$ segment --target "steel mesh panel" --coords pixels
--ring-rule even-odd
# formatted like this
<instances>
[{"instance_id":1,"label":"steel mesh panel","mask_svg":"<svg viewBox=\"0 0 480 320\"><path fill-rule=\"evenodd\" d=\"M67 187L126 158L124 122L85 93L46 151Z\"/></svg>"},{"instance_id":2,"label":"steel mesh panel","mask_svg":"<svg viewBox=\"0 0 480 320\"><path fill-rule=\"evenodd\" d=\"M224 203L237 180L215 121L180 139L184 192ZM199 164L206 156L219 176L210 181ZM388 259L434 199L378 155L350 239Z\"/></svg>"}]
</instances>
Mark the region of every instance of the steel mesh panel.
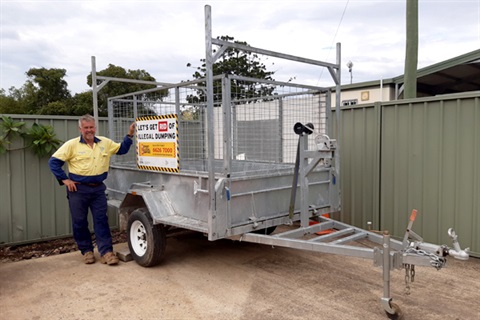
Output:
<instances>
[{"instance_id":1,"label":"steel mesh panel","mask_svg":"<svg viewBox=\"0 0 480 320\"><path fill-rule=\"evenodd\" d=\"M214 83L213 100L213 132L209 135L207 117L207 107L205 83L200 81L193 84L178 84L167 89L158 89L158 92L139 93L117 99L111 98L110 127L112 138L119 142L123 138L130 124L138 117L173 114L177 114L179 121L179 134L180 170L208 171L207 161L209 154L213 154L214 159L220 161L227 159L231 163L230 170L264 171L266 167L260 163L275 165L292 164L295 160L298 137L293 131L293 127L296 122L311 123L315 126L315 135L324 134L326 129L326 117L327 103L324 92L297 85L278 84L273 81L261 83L256 80L237 78L230 76L223 79L216 77ZM112 162L135 165L135 151L126 156L115 157ZM208 149L208 137L212 137L214 148L211 153ZM215 172L223 172L226 168L222 165L214 165ZM309 139L312 149L315 139ZM246 162L240 165L236 162Z\"/></svg>"}]
</instances>

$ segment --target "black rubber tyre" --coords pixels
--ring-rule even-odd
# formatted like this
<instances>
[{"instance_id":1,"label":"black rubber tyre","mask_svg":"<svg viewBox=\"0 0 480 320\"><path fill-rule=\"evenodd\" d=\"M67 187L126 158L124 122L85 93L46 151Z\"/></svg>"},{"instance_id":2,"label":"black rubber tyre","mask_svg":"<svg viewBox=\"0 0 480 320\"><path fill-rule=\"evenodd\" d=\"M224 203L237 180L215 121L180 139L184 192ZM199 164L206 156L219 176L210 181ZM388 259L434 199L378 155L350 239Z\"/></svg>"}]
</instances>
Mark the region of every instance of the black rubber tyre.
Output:
<instances>
[{"instance_id":1,"label":"black rubber tyre","mask_svg":"<svg viewBox=\"0 0 480 320\"><path fill-rule=\"evenodd\" d=\"M146 267L151 267L159 264L165 255L166 241L166 232L163 225L154 225L149 212L146 208L139 208L132 212L128 219L127 232L127 239L130 252L134 260L140 265Z\"/></svg>"},{"instance_id":2,"label":"black rubber tyre","mask_svg":"<svg viewBox=\"0 0 480 320\"><path fill-rule=\"evenodd\" d=\"M386 312L387 317L390 319L397 320L403 320L404 318L404 317L403 313L398 305L392 302L390 302L390 304L391 308L396 312L393 314L389 314L391 313Z\"/></svg>"}]
</instances>

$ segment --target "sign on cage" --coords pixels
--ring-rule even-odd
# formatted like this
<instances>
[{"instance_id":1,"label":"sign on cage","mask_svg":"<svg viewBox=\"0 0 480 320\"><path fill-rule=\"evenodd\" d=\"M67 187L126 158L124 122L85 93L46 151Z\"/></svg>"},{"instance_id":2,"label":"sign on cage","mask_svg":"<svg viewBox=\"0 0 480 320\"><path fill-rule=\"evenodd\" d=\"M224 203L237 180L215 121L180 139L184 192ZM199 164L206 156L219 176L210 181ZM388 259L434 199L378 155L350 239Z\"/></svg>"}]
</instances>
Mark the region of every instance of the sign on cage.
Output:
<instances>
[{"instance_id":1,"label":"sign on cage","mask_svg":"<svg viewBox=\"0 0 480 320\"><path fill-rule=\"evenodd\" d=\"M136 119L137 132L136 135L137 146L136 150L137 156L137 167L140 169L161 171L174 172L179 172L178 124L177 117L174 113L169 115L142 117Z\"/></svg>"}]
</instances>

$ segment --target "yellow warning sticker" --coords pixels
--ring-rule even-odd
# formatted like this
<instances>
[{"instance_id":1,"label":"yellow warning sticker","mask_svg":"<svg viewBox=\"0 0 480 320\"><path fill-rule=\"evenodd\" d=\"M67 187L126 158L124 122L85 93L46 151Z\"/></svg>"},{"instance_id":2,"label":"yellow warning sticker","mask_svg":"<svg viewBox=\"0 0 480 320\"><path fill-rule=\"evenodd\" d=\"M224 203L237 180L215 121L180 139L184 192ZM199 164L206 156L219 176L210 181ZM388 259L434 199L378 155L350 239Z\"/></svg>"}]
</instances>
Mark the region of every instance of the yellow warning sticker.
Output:
<instances>
[{"instance_id":1,"label":"yellow warning sticker","mask_svg":"<svg viewBox=\"0 0 480 320\"><path fill-rule=\"evenodd\" d=\"M139 155L143 157L153 157L172 158L176 158L176 142L139 142Z\"/></svg>"}]
</instances>

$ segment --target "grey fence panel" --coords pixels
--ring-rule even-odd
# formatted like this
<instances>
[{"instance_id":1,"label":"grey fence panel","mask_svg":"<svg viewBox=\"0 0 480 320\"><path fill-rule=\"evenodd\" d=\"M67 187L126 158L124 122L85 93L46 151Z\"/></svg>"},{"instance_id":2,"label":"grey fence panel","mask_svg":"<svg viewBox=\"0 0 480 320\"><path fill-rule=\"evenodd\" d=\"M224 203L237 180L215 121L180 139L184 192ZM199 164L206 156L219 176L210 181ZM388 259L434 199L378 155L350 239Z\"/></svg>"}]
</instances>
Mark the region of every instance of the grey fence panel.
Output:
<instances>
[{"instance_id":1,"label":"grey fence panel","mask_svg":"<svg viewBox=\"0 0 480 320\"><path fill-rule=\"evenodd\" d=\"M378 116L381 105L377 104L375 105L349 106L342 108L342 120L341 163L342 207L342 220L347 223L355 225L363 228L367 228L367 221L372 222L374 228L379 227L378 208L378 193L374 190L378 190L379 176L378 177L379 155L379 135Z\"/></svg>"},{"instance_id":2,"label":"grey fence panel","mask_svg":"<svg viewBox=\"0 0 480 320\"><path fill-rule=\"evenodd\" d=\"M11 199L10 172L10 163L9 158L0 156L0 243L8 241L11 239L11 210L12 206Z\"/></svg>"},{"instance_id":3,"label":"grey fence panel","mask_svg":"<svg viewBox=\"0 0 480 320\"><path fill-rule=\"evenodd\" d=\"M342 187L342 220L364 228L369 220L373 223L373 229L388 230L397 238L403 237L411 209L418 209L419 213L413 229L429 242L452 245L447 233L448 228L453 227L459 236L461 246L470 247L473 256L480 256L480 209L479 204L480 192L479 188L480 180L480 92L461 95L448 95L404 101L387 102L380 104L342 107L341 175Z\"/></svg>"},{"instance_id":4,"label":"grey fence panel","mask_svg":"<svg viewBox=\"0 0 480 320\"><path fill-rule=\"evenodd\" d=\"M71 222L65 188L60 186L50 171L48 165L49 156L40 158L28 149L24 149L26 142L20 138L14 138L9 148L14 150L0 156L0 243L19 243L71 235ZM29 128L34 123L53 126L58 139L64 141L79 135L78 126L78 117L26 115L7 115L16 121L24 121ZM106 136L108 127L106 119L100 119L98 133ZM109 219L111 227L116 227L118 223L116 213L109 210Z\"/></svg>"},{"instance_id":5,"label":"grey fence panel","mask_svg":"<svg viewBox=\"0 0 480 320\"><path fill-rule=\"evenodd\" d=\"M480 227L478 199L480 178L479 171L480 116L479 97L470 95L461 97L453 96L443 96L433 99L418 99L406 102L384 104L382 110L381 177L380 200L381 226L400 236L404 231L411 209L416 208L420 213L414 226L416 232L423 235L426 241L451 244L447 231L452 226L460 236L461 245L470 246L476 256L480 251L480 241L478 234Z\"/></svg>"}]
</instances>

